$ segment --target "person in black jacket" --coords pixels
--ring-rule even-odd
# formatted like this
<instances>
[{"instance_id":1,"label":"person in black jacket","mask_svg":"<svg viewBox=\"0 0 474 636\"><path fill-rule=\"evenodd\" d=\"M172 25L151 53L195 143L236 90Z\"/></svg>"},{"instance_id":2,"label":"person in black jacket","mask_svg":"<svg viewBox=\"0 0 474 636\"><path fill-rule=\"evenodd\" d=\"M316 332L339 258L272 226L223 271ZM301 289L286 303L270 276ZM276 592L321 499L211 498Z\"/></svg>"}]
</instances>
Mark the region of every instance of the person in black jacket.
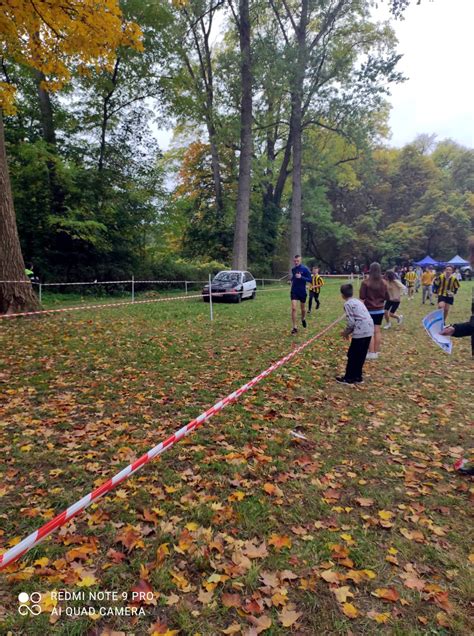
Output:
<instances>
[{"instance_id":1,"label":"person in black jacket","mask_svg":"<svg viewBox=\"0 0 474 636\"><path fill-rule=\"evenodd\" d=\"M474 355L474 288L473 290L473 296L471 308L471 317L469 321L462 323L457 323L453 325L447 326L441 331L442 335L457 337L464 337L471 336L471 347L473 357ZM471 237L469 244L469 256L471 264L474 268L474 237Z\"/></svg>"}]
</instances>

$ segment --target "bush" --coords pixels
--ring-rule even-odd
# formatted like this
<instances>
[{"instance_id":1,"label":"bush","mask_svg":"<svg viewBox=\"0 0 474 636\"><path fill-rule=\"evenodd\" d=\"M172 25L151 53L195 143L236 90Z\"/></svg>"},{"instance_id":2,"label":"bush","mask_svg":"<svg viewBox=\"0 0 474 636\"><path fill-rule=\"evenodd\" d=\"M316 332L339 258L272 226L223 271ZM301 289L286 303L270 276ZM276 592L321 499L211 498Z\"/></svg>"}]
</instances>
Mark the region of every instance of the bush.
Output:
<instances>
[{"instance_id":1,"label":"bush","mask_svg":"<svg viewBox=\"0 0 474 636\"><path fill-rule=\"evenodd\" d=\"M159 280L168 280L172 281L183 280L204 281L208 279L209 273L213 275L219 271L228 268L223 264L216 261L202 262L187 260L180 258L174 258L171 256L167 256L158 260L152 264L151 268L152 278Z\"/></svg>"}]
</instances>

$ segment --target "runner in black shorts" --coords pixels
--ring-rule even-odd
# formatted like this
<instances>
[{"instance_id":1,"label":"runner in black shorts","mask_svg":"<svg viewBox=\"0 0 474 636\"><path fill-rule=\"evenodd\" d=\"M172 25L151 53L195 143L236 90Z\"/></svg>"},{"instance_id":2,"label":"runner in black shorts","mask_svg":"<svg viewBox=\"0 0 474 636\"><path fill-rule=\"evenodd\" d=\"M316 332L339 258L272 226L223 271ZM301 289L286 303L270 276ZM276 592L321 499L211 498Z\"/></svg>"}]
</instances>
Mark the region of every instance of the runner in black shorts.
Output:
<instances>
[{"instance_id":1,"label":"runner in black shorts","mask_svg":"<svg viewBox=\"0 0 474 636\"><path fill-rule=\"evenodd\" d=\"M444 323L446 324L450 306L454 305L454 296L457 292L460 286L459 282L454 274L453 266L447 265L443 273L437 276L433 284L433 292L438 295L438 307L443 310Z\"/></svg>"},{"instance_id":2,"label":"runner in black shorts","mask_svg":"<svg viewBox=\"0 0 474 636\"><path fill-rule=\"evenodd\" d=\"M391 318L395 318L400 325L403 319L403 315L397 315L396 312L400 305L401 299L401 295L404 290L404 286L397 278L393 270L387 270L385 274L385 278L389 295L389 300L386 301L384 306L385 314L385 324L384 329L388 329L392 327Z\"/></svg>"},{"instance_id":3,"label":"runner in black shorts","mask_svg":"<svg viewBox=\"0 0 474 636\"><path fill-rule=\"evenodd\" d=\"M386 301L384 309L390 313L395 314L397 310L400 305L400 301L390 300Z\"/></svg>"},{"instance_id":4,"label":"runner in black shorts","mask_svg":"<svg viewBox=\"0 0 474 636\"><path fill-rule=\"evenodd\" d=\"M291 301L292 334L296 334L298 330L296 325L297 307L297 303L300 303L302 327L306 328L306 301L307 297L306 288L306 283L311 281L311 274L308 268L301 264L301 256L297 254L294 258L294 267L292 268L291 287L290 297Z\"/></svg>"}]
</instances>

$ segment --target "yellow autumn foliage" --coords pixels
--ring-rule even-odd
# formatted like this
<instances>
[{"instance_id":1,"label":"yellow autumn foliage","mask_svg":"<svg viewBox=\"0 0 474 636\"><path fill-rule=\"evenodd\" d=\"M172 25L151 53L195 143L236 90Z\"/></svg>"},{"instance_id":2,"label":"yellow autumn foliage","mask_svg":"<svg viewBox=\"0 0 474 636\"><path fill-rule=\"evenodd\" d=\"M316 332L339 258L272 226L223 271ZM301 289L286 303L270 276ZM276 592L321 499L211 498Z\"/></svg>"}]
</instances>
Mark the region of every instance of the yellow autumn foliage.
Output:
<instances>
[{"instance_id":1,"label":"yellow autumn foliage","mask_svg":"<svg viewBox=\"0 0 474 636\"><path fill-rule=\"evenodd\" d=\"M141 31L137 24L125 21L117 0L37 0L33 3L29 0L0 0L0 56L5 60L8 70L8 59L39 70L46 76L45 88L50 91L58 90L70 79L71 73L69 66L73 63L82 71L93 66L99 68L111 68L114 62L115 51L120 46L131 46L138 50L142 50ZM13 84L3 81L0 84L0 106L6 114L14 112L14 100L15 90Z\"/></svg>"}]
</instances>

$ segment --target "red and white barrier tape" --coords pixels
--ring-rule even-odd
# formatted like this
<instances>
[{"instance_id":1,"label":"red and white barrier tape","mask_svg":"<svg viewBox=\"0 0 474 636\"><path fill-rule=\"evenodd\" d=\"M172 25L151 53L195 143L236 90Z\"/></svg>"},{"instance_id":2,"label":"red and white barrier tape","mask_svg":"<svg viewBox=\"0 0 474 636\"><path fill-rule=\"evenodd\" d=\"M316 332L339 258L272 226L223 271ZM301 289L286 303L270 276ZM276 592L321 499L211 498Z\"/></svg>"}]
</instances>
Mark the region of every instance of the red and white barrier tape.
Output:
<instances>
[{"instance_id":1,"label":"red and white barrier tape","mask_svg":"<svg viewBox=\"0 0 474 636\"><path fill-rule=\"evenodd\" d=\"M5 318L14 318L26 316L41 315L55 313L69 312L79 310L98 309L102 309L110 307L117 307L131 305L136 305L177 300L185 300L195 298L201 298L209 294L189 294L184 296L173 296L162 298L137 301L129 301L113 303L103 303L92 305L78 305L69 307L61 308L40 310L31 312L23 312L8 314L0 314L0 319ZM228 296L232 295L236 295L240 292L230 290L225 292L212 292L212 297ZM258 293L270 291L276 291L287 288L283 287L275 287L268 289L259 289Z\"/></svg>"},{"instance_id":2,"label":"red and white barrier tape","mask_svg":"<svg viewBox=\"0 0 474 636\"><path fill-rule=\"evenodd\" d=\"M82 310L104 308L131 305L136 305L159 302L195 298L201 298L201 294L197 295L178 296L137 301L130 301L114 303L104 303L92 305L77 306L53 309L40 310L31 312L24 312L8 314L1 314L0 318L13 318L17 317L37 315L75 311L76 310ZM212 296L216 295L214 292Z\"/></svg>"},{"instance_id":3,"label":"red and white barrier tape","mask_svg":"<svg viewBox=\"0 0 474 636\"><path fill-rule=\"evenodd\" d=\"M109 492L118 485L145 465L171 447L228 405L237 400L240 396L277 369L286 363L341 321L345 316L341 316L321 331L299 346L238 389L219 401L206 411L201 414L162 442L150 450L96 489L72 505L4 553L0 555L0 569L4 568L20 558L39 543L56 529L62 526L86 508L100 497Z\"/></svg>"}]
</instances>

